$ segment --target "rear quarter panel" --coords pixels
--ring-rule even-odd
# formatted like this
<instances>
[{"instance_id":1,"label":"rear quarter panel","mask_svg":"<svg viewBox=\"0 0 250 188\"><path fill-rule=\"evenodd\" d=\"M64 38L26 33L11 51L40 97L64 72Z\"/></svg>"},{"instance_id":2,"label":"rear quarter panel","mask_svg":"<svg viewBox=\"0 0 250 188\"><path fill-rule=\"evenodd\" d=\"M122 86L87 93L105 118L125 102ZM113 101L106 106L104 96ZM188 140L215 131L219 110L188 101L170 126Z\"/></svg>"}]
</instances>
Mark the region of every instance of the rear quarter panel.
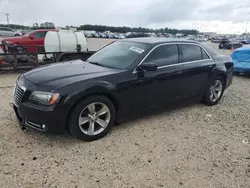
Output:
<instances>
[{"instance_id":1,"label":"rear quarter panel","mask_svg":"<svg viewBox=\"0 0 250 188\"><path fill-rule=\"evenodd\" d=\"M222 76L225 80L226 88L230 85L231 85L233 78L233 74L234 68L232 60L233 59L229 56L220 55L220 56L213 57L216 62L216 67L211 71L212 76L214 75L218 75Z\"/></svg>"}]
</instances>

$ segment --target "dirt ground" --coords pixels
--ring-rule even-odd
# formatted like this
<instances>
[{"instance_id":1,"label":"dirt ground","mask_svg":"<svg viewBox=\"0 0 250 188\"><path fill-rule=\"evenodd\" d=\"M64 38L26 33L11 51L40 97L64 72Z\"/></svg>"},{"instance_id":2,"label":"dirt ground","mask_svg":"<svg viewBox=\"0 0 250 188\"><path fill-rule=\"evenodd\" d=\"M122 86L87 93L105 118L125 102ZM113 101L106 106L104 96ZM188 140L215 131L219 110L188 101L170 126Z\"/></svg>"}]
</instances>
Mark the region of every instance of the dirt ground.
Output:
<instances>
[{"instance_id":1,"label":"dirt ground","mask_svg":"<svg viewBox=\"0 0 250 188\"><path fill-rule=\"evenodd\" d=\"M83 142L66 135L52 135L42 134L35 131L22 132L17 124L13 111L9 105L11 101L14 82L19 74L0 74L0 167L0 188L37 188L41 187L74 188L93 188L97 187L104 188L133 188L152 188L156 187L173 188L250 188L250 129L249 125L250 119L250 77L239 76L234 78L232 86L226 91L222 100L218 105L211 107L196 103L182 107L168 109L162 112L132 120L115 127L106 137L94 142ZM231 53L225 51L221 53Z\"/></svg>"}]
</instances>

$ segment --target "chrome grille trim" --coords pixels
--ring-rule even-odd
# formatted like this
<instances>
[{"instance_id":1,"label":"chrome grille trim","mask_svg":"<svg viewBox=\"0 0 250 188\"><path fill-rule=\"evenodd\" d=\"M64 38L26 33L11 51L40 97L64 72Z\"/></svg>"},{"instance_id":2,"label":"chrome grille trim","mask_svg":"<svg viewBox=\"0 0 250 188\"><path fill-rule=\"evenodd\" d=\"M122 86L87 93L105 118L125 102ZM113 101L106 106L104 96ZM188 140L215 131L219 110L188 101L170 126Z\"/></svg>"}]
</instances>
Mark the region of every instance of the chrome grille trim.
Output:
<instances>
[{"instance_id":1,"label":"chrome grille trim","mask_svg":"<svg viewBox=\"0 0 250 188\"><path fill-rule=\"evenodd\" d=\"M14 105L17 107L19 107L22 101L24 94L26 90L27 89L23 86L17 83L14 88L13 101Z\"/></svg>"}]
</instances>

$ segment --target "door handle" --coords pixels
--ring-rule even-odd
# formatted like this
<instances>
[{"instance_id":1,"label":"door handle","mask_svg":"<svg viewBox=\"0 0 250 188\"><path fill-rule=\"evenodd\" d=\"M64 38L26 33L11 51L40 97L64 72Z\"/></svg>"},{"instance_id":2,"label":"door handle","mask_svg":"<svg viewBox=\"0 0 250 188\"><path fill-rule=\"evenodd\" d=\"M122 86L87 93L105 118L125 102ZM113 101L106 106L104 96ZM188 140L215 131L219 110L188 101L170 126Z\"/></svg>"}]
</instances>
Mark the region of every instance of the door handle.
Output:
<instances>
[{"instance_id":1,"label":"door handle","mask_svg":"<svg viewBox=\"0 0 250 188\"><path fill-rule=\"evenodd\" d=\"M177 71L176 74L182 74L184 72L182 71Z\"/></svg>"}]
</instances>

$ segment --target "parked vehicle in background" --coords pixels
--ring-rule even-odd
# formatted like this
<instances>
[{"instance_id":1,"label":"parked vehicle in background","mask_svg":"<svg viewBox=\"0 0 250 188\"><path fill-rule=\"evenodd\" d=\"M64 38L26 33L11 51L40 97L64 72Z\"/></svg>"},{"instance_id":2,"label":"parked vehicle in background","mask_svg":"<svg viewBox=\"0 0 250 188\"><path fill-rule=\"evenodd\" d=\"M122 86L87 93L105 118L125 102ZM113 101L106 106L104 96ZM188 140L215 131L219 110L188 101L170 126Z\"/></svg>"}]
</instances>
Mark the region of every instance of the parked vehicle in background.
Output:
<instances>
[{"instance_id":1,"label":"parked vehicle in background","mask_svg":"<svg viewBox=\"0 0 250 188\"><path fill-rule=\"evenodd\" d=\"M15 36L15 31L10 28L6 27L0 27L0 36L13 37Z\"/></svg>"},{"instance_id":2,"label":"parked vehicle in background","mask_svg":"<svg viewBox=\"0 0 250 188\"><path fill-rule=\"evenodd\" d=\"M119 39L125 39L126 38L123 34L119 34L118 38L119 36Z\"/></svg>"},{"instance_id":3,"label":"parked vehicle in background","mask_svg":"<svg viewBox=\"0 0 250 188\"><path fill-rule=\"evenodd\" d=\"M221 39L218 37L212 37L211 41L214 43L219 43Z\"/></svg>"},{"instance_id":4,"label":"parked vehicle in background","mask_svg":"<svg viewBox=\"0 0 250 188\"><path fill-rule=\"evenodd\" d=\"M88 33L84 35L86 36L84 37L88 38L92 38L92 34L90 33Z\"/></svg>"},{"instance_id":5,"label":"parked vehicle in background","mask_svg":"<svg viewBox=\"0 0 250 188\"><path fill-rule=\"evenodd\" d=\"M224 39L221 39L218 47L220 48L218 49L226 49L224 48L228 49L228 43L230 43L230 40L226 38L222 38Z\"/></svg>"},{"instance_id":6,"label":"parked vehicle in background","mask_svg":"<svg viewBox=\"0 0 250 188\"><path fill-rule=\"evenodd\" d=\"M233 49L233 50L238 48L242 48L240 47L244 46L240 43L234 42L230 42L230 40L228 39L222 39L220 42L219 46L217 47L220 49Z\"/></svg>"},{"instance_id":7,"label":"parked vehicle in background","mask_svg":"<svg viewBox=\"0 0 250 188\"><path fill-rule=\"evenodd\" d=\"M100 37L101 38L106 38L106 35L103 33L99 32L98 34Z\"/></svg>"},{"instance_id":8,"label":"parked vehicle in background","mask_svg":"<svg viewBox=\"0 0 250 188\"><path fill-rule=\"evenodd\" d=\"M243 44L249 44L249 40L247 39L239 39L239 42Z\"/></svg>"},{"instance_id":9,"label":"parked vehicle in background","mask_svg":"<svg viewBox=\"0 0 250 188\"><path fill-rule=\"evenodd\" d=\"M22 36L27 33L22 30L16 30L15 32L15 36Z\"/></svg>"},{"instance_id":10,"label":"parked vehicle in background","mask_svg":"<svg viewBox=\"0 0 250 188\"><path fill-rule=\"evenodd\" d=\"M248 47L243 47L245 48L240 48L235 50L231 55L233 60L234 66L234 72L237 74L242 74L240 73L246 74L250 74L250 48Z\"/></svg>"},{"instance_id":11,"label":"parked vehicle in background","mask_svg":"<svg viewBox=\"0 0 250 188\"><path fill-rule=\"evenodd\" d=\"M32 31L22 36L16 37L12 37L2 40L2 45L9 44L24 46L30 46L32 47L27 47L26 50L27 52L31 52L36 53L38 52L40 47L44 47L44 40L45 36L48 31L57 31L59 30L51 29L42 29L38 30Z\"/></svg>"},{"instance_id":12,"label":"parked vehicle in background","mask_svg":"<svg viewBox=\"0 0 250 188\"><path fill-rule=\"evenodd\" d=\"M32 46L22 46L8 43L4 42L5 43L4 48L8 52L4 51L4 52L9 54L3 56L0 61L0 67L9 67L16 68L24 66L37 66L50 63L64 61L69 60L82 59L86 59L96 52L94 51L88 51L87 41L85 37L83 32L75 32L71 30L60 30L56 32L54 31L48 31L44 39L44 46L39 46L42 50L37 53L35 52L29 53L25 53L25 48L29 48ZM38 48L36 45L34 48Z\"/></svg>"},{"instance_id":13,"label":"parked vehicle in background","mask_svg":"<svg viewBox=\"0 0 250 188\"><path fill-rule=\"evenodd\" d=\"M100 37L97 33L93 33L92 36L92 37L96 38L100 38Z\"/></svg>"},{"instance_id":14,"label":"parked vehicle in background","mask_svg":"<svg viewBox=\"0 0 250 188\"><path fill-rule=\"evenodd\" d=\"M79 60L48 65L48 66L37 68L21 75L17 80L13 98L14 108L17 118L22 128L31 127L44 132L63 132L68 131L77 138L88 141L95 140L102 137L107 134L115 123L121 121L149 110L160 108L174 102L190 99L202 100L206 104L211 106L217 104L220 100L225 89L232 83L233 67L232 58L220 55L212 49L203 44L192 41L161 38L132 38L117 41L103 48L85 61Z\"/></svg>"}]
</instances>

